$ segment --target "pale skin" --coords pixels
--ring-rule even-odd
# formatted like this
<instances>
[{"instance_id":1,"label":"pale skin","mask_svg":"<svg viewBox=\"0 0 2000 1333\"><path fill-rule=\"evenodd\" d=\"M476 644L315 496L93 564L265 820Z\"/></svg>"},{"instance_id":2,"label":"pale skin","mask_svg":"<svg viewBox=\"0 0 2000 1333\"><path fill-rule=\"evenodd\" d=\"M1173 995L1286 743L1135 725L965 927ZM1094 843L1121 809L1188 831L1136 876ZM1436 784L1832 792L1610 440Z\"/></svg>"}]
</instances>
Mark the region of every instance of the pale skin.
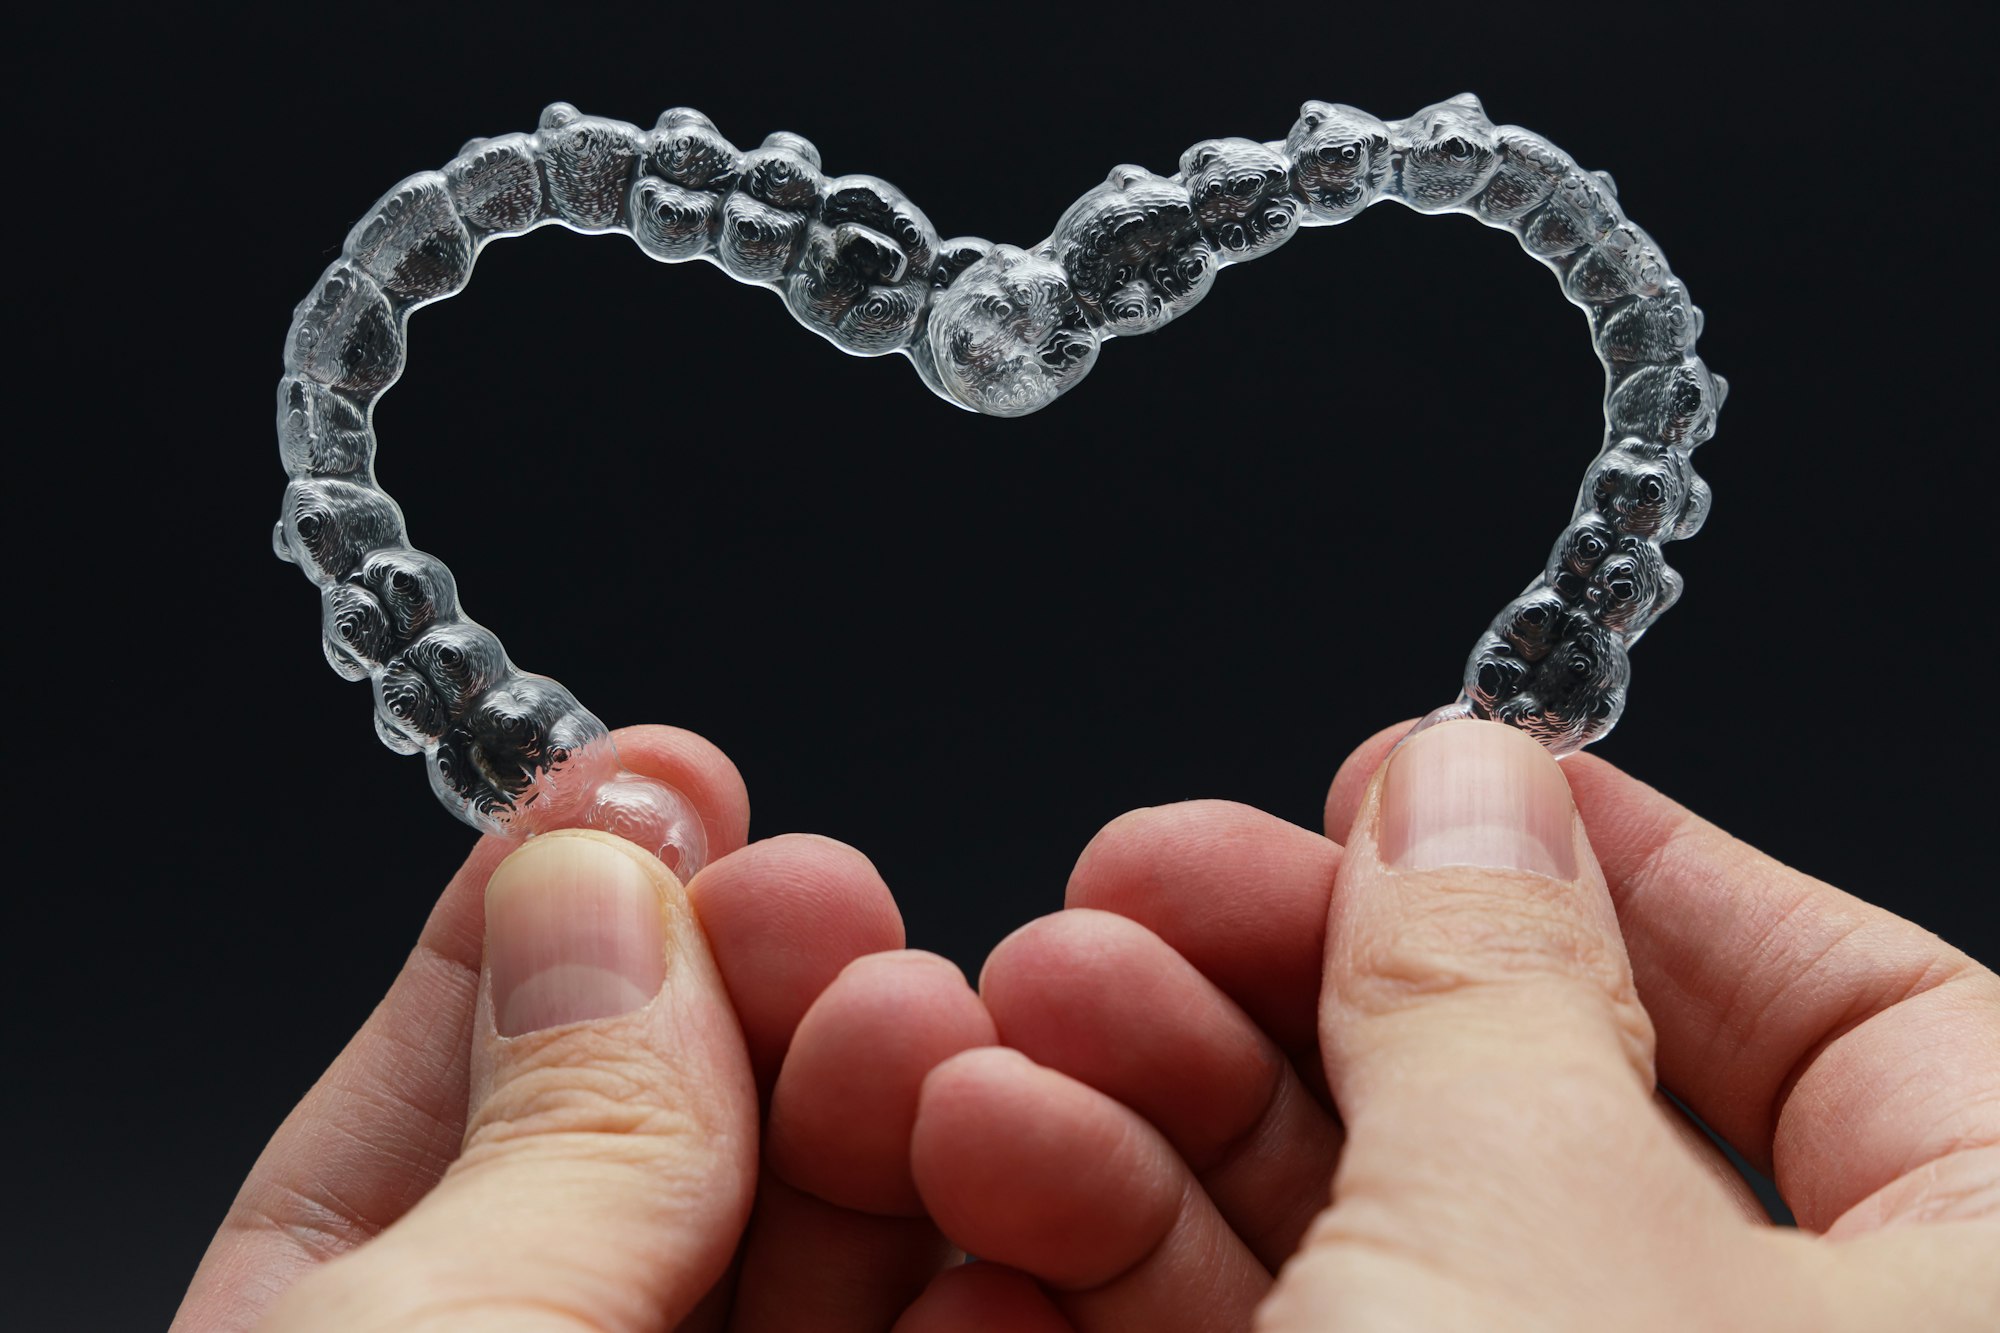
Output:
<instances>
[{"instance_id":1,"label":"pale skin","mask_svg":"<svg viewBox=\"0 0 2000 1333\"><path fill-rule=\"evenodd\" d=\"M822 1330L1208 1330L1994 1328L2000 1312L2000 978L1918 927L1771 860L1593 756L1556 765L1517 732L1455 722L1390 753L1405 724L1365 742L1331 784L1323 836L1241 805L1208 800L1134 811L1099 832L1073 870L1064 908L1003 940L973 987L944 959L907 949L891 893L863 856L828 839L791 835L748 844L748 798L733 765L699 737L659 727L620 733L627 761L680 787L701 809L715 860L684 889L635 848L589 833L480 844L446 890L393 989L261 1156L192 1281L176 1329ZM625 875L662 922L665 980L632 1011L499 1035L527 1011L497 1001L487 916L560 891L570 873ZM1779 1183L1801 1226L1775 1229L1720 1155L1655 1089L1665 1087ZM1457 835L1407 813L1456 782Z\"/></svg>"}]
</instances>

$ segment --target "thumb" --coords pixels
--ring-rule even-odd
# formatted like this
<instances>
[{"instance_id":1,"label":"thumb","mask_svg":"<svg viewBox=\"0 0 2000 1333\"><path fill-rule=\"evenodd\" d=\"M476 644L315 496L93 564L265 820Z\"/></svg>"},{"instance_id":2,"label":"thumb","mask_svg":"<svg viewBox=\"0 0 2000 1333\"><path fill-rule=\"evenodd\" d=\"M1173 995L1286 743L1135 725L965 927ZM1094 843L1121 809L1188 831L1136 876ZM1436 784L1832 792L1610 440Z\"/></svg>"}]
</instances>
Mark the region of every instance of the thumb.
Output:
<instances>
[{"instance_id":1,"label":"thumb","mask_svg":"<svg viewBox=\"0 0 2000 1333\"><path fill-rule=\"evenodd\" d=\"M1525 733L1490 722L1461 721L1430 728L1402 744L1370 785L1346 848L1330 909L1319 1031L1328 1077L1348 1135L1333 1187L1334 1205L1318 1219L1265 1310L1265 1329L1315 1327L1328 1301L1393 1327L1510 1326L1504 1318L1462 1320L1468 1298L1495 1316L1526 1288L1534 1303L1514 1311L1536 1326L1579 1327L1552 1316L1562 1301L1604 1313L1633 1293L1593 1288L1645 1267L1616 1249L1657 1238L1632 1222L1635 1197L1651 1215L1731 1217L1719 1191L1679 1147L1653 1102L1653 1028L1639 1000L1611 901L1557 763Z\"/></svg>"},{"instance_id":2,"label":"thumb","mask_svg":"<svg viewBox=\"0 0 2000 1333\"><path fill-rule=\"evenodd\" d=\"M1435 726L1412 737L1388 758L1363 799L1331 903L1319 1028L1330 1080L1345 1109L1408 1100L1412 1055L1436 1077L1499 1077L1540 1086L1557 1065L1643 1097L1653 1091L1653 1031L1639 1002L1612 901L1577 816L1561 767L1525 733L1498 724L1466 721Z\"/></svg>"},{"instance_id":3,"label":"thumb","mask_svg":"<svg viewBox=\"0 0 2000 1333\"><path fill-rule=\"evenodd\" d=\"M756 1150L756 1096L742 1035L684 888L655 858L602 832L564 831L536 837L498 866L487 885L485 954L473 1042L470 1108L462 1151L432 1192L376 1240L300 1281L272 1311L268 1328L289 1331L454 1327L476 1317L507 1328L653 1329L680 1321L722 1275L739 1238L752 1198Z\"/></svg>"}]
</instances>

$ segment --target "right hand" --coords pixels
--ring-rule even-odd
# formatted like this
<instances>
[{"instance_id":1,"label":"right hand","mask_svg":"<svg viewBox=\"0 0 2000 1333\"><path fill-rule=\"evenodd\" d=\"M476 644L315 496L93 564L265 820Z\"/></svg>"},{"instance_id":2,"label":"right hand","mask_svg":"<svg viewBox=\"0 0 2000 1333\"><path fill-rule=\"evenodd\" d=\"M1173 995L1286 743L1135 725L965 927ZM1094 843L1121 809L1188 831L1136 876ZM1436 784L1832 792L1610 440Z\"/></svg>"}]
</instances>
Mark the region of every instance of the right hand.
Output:
<instances>
[{"instance_id":1,"label":"right hand","mask_svg":"<svg viewBox=\"0 0 2000 1333\"><path fill-rule=\"evenodd\" d=\"M980 982L1003 1044L951 1058L926 1080L912 1147L920 1191L949 1238L990 1261L942 1276L897 1333L973 1328L1220 1330L1440 1329L1997 1328L2000 1312L2000 978L1925 931L1768 858L1592 756L1557 764L1523 735L1465 721L1419 734L1377 773L1404 726L1379 735L1351 758L1331 787L1324 838L1236 804L1200 801L1128 814L1099 833L1073 872L1066 911L1031 924L996 949ZM1653 1087L1658 1080L1781 1187L1801 1229L1777 1230L1707 1136Z\"/></svg>"}]
</instances>

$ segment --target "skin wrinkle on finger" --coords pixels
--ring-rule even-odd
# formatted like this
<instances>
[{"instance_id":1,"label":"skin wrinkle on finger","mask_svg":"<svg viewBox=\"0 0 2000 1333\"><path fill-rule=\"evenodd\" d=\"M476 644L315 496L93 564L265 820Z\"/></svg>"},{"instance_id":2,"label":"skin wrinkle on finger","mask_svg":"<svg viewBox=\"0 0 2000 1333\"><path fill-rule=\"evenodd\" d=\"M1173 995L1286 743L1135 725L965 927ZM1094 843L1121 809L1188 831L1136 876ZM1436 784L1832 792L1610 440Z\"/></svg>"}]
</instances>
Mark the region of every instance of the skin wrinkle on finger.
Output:
<instances>
[{"instance_id":1,"label":"skin wrinkle on finger","mask_svg":"<svg viewBox=\"0 0 2000 1333\"><path fill-rule=\"evenodd\" d=\"M466 1177L480 1173L490 1161L513 1162L515 1152L527 1151L556 1160L624 1160L656 1150L648 1140L695 1141L720 1128L689 1114L686 1108L660 1104L678 1087L687 1070L650 1066L625 1054L619 1041L580 1042L573 1039L591 1033L565 1032L570 1041L551 1043L561 1052L546 1065L511 1071L468 1126L464 1147L454 1167Z\"/></svg>"},{"instance_id":2,"label":"skin wrinkle on finger","mask_svg":"<svg viewBox=\"0 0 2000 1333\"><path fill-rule=\"evenodd\" d=\"M1517 1225L1562 1231L1571 1216L1594 1210L1609 1224L1633 1198L1664 1198L1684 1188L1722 1205L1726 1196L1680 1147L1654 1110L1650 1095L1633 1080L1606 1079L1604 1057L1577 1057L1558 1039L1521 1058L1529 1068L1503 1076L1461 1048L1375 1055L1381 1072L1360 1084L1332 1191L1341 1205L1372 1196L1412 1228L1408 1240L1417 1245L1441 1219L1464 1217L1482 1227L1491 1219L1505 1219L1496 1236ZM1392 1100L1382 1094L1383 1081L1400 1076L1404 1086ZM1502 1038L1471 1034L1465 1047L1492 1047ZM1661 1165L1651 1176L1638 1167L1642 1162ZM1496 1237L1480 1234L1479 1243L1491 1245Z\"/></svg>"},{"instance_id":3,"label":"skin wrinkle on finger","mask_svg":"<svg viewBox=\"0 0 2000 1333\"><path fill-rule=\"evenodd\" d=\"M1302 1249L1278 1275L1272 1291L1256 1312L1255 1333L1328 1333L1332 1330L1478 1330L1505 1333L1513 1327L1494 1308L1491 1299L1457 1282L1453 1274L1434 1272L1421 1256L1379 1244L1364 1232L1347 1233L1331 1210L1320 1216Z\"/></svg>"},{"instance_id":4,"label":"skin wrinkle on finger","mask_svg":"<svg viewBox=\"0 0 2000 1333\"><path fill-rule=\"evenodd\" d=\"M1336 946L1350 966L1341 974L1340 998L1363 1013L1386 1013L1445 993L1552 978L1559 982L1584 981L1610 1002L1650 1081L1650 1026L1639 1021L1637 996L1621 949L1594 923L1580 922L1566 900L1574 887L1524 872L1482 871L1476 879L1445 870L1399 873L1388 894L1395 906L1375 916L1386 928L1358 930Z\"/></svg>"},{"instance_id":5,"label":"skin wrinkle on finger","mask_svg":"<svg viewBox=\"0 0 2000 1333\"><path fill-rule=\"evenodd\" d=\"M1773 1137L1783 1138L1785 1112L1800 1087L1838 1043L1853 1035L1867 1036L1861 1030L1879 1019L1904 1016L1909 1010L1901 1008L1917 1000L1931 998L1944 986L1966 980L1966 974L1954 971L1949 978L1920 977L1905 984L1894 984L1875 994L1858 994L1845 997L1845 1011L1826 1024L1823 1035L1808 1048L1778 1082L1769 1114L1777 1128ZM1801 1007L1812 1006L1812 989L1801 983L1794 987L1790 998ZM1904 1085L1928 1072L1918 1067L1904 1070L1899 1081ZM1819 969L1837 946L1831 946L1808 964L1808 969Z\"/></svg>"},{"instance_id":6,"label":"skin wrinkle on finger","mask_svg":"<svg viewBox=\"0 0 2000 1333\"><path fill-rule=\"evenodd\" d=\"M596 1144L581 1153L566 1146L534 1163L531 1175L494 1176L494 1188L506 1192L506 1206L496 1207L482 1183L471 1191L448 1183L471 1178L455 1171L445 1186L377 1242L320 1269L297 1288L281 1328L460 1326L445 1316L474 1309L497 1318L523 1311L557 1312L580 1328L620 1330L650 1328L674 1294L633 1280L633 1274L659 1268L666 1254L696 1249L700 1235L674 1235L691 1214L700 1214L714 1190L712 1177L689 1164L670 1174L655 1172L643 1198L634 1198L629 1187L634 1168ZM562 1235L591 1237L589 1245L575 1246L559 1271L527 1277L517 1261L496 1269L496 1257ZM349 1303L374 1311L375 1319L332 1319L332 1312ZM699 1146L717 1156L730 1153L726 1142L708 1142ZM622 1134L615 1141L631 1150L638 1141ZM607 1227L607 1214L621 1220Z\"/></svg>"},{"instance_id":7,"label":"skin wrinkle on finger","mask_svg":"<svg viewBox=\"0 0 2000 1333\"><path fill-rule=\"evenodd\" d=\"M1802 1018L1807 1031L1815 1034L1775 1084L1766 1114L1775 1139L1797 1085L1834 1045L1857 1029L1977 970L1966 958L1919 950L1904 954L1901 940L1886 948L1868 936L1881 923L1856 916L1845 919L1814 911L1814 889L1799 887L1792 903L1783 906L1759 939L1755 951L1763 957L1763 966L1742 976L1720 1000L1716 1037L1701 1053L1710 1062L1735 1060L1742 1048L1728 1037L1787 1026L1795 1014ZM1806 950L1786 946L1784 937L1810 930L1822 937ZM1755 993L1751 976L1760 977L1762 994ZM1801 929L1796 922L1816 916Z\"/></svg>"},{"instance_id":8,"label":"skin wrinkle on finger","mask_svg":"<svg viewBox=\"0 0 2000 1333\"><path fill-rule=\"evenodd\" d=\"M375 1231L365 1231L343 1206L344 1201L321 1194L307 1194L279 1181L253 1203L246 1205L242 1216L232 1215L232 1224L245 1229L262 1229L277 1234L316 1262L335 1258L371 1238Z\"/></svg>"},{"instance_id":9,"label":"skin wrinkle on finger","mask_svg":"<svg viewBox=\"0 0 2000 1333\"><path fill-rule=\"evenodd\" d=\"M348 1247L372 1237L395 1219L382 1219L375 1211L380 1201L349 1193L341 1188L341 1170L332 1170L300 1187L281 1182L273 1184L302 1209L299 1221L316 1216L324 1221L317 1229L328 1238L345 1241ZM371 1143L331 1119L321 1128L324 1138L318 1147L336 1167L345 1168L360 1162L374 1168L400 1168L412 1176L420 1176L437 1165L437 1155L426 1151L401 1151L397 1146Z\"/></svg>"}]
</instances>

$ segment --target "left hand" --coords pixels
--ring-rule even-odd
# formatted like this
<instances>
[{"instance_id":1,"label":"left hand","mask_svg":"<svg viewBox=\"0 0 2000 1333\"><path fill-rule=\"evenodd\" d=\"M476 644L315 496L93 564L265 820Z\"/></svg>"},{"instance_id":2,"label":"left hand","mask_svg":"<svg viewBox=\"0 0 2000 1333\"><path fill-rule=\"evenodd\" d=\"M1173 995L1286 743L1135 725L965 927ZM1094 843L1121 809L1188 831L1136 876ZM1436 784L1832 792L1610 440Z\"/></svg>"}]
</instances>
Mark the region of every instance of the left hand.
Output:
<instances>
[{"instance_id":1,"label":"left hand","mask_svg":"<svg viewBox=\"0 0 2000 1333\"><path fill-rule=\"evenodd\" d=\"M865 857L829 839L793 835L745 846L750 808L740 775L716 748L687 732L647 726L618 734L625 761L685 792L701 814L715 859L685 890L650 855L605 834L554 832L523 845L485 838L449 884L391 991L264 1149L205 1256L173 1325L178 1330L598 1329L880 1329L893 1322L933 1275L960 1257L925 1216L909 1173L907 1142L921 1077L946 1056L994 1039L990 1019L955 967L936 956L900 951L904 929L888 890Z\"/></svg>"}]
</instances>

